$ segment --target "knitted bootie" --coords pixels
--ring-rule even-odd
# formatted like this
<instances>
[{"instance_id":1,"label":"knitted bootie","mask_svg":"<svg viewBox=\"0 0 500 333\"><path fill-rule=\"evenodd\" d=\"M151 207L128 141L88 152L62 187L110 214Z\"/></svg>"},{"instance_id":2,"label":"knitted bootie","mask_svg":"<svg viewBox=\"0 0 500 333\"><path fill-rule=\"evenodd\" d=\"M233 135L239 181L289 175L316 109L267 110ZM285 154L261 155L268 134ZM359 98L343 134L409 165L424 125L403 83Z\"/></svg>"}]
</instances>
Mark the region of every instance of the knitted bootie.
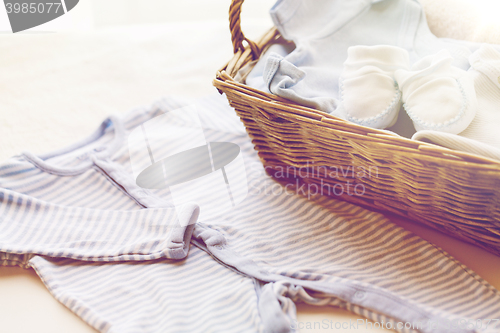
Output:
<instances>
[{"instance_id":1,"label":"knitted bootie","mask_svg":"<svg viewBox=\"0 0 500 333\"><path fill-rule=\"evenodd\" d=\"M466 129L472 121L477 111L477 102L473 81L468 72L451 65L453 60L447 50L443 50L434 55L427 56L413 65L411 71L402 69L396 71L395 78L401 90L405 109L412 121L416 130L433 130L456 134Z\"/></svg>"},{"instance_id":2,"label":"knitted bootie","mask_svg":"<svg viewBox=\"0 0 500 333\"><path fill-rule=\"evenodd\" d=\"M398 47L385 45L371 46L352 46L348 50L348 57L344 64L343 71L340 78L340 86L341 104L336 112L351 122L370 127L383 129L391 126L396 122L401 105L401 93L394 78L394 72L400 68L409 69L409 56L407 51Z\"/></svg>"}]
</instances>

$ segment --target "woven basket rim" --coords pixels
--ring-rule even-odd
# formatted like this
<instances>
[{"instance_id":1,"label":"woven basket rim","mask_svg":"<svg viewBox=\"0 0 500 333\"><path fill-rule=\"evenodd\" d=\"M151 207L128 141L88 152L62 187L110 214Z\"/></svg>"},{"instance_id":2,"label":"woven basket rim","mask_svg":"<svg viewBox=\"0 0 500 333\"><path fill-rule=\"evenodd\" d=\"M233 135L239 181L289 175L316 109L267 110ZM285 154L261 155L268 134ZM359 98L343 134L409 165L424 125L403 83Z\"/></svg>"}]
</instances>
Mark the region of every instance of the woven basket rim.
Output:
<instances>
[{"instance_id":1,"label":"woven basket rim","mask_svg":"<svg viewBox=\"0 0 500 333\"><path fill-rule=\"evenodd\" d=\"M385 131L368 127L350 122L346 120L333 116L325 112L300 105L296 103L263 91L258 90L236 81L223 69L216 72L216 77L213 81L214 86L218 88L232 89L234 93L240 94L246 98L270 107L276 106L275 111L277 115L284 116L292 116L298 119L302 118L319 122L329 122L344 124L363 133L358 135L364 135L373 138L385 139L385 142L380 141L382 145L387 145L388 148L395 147L409 146L417 150L413 152L406 152L410 154L431 153L436 154L435 158L431 158L429 162L447 163L451 166L456 163L468 163L472 167L484 170L500 171L500 162L491 158L456 150L450 149L431 143L423 142L400 136L392 135ZM355 133L344 131L345 135L355 135ZM283 109L292 112L287 114ZM335 130L341 132L342 130Z\"/></svg>"}]
</instances>

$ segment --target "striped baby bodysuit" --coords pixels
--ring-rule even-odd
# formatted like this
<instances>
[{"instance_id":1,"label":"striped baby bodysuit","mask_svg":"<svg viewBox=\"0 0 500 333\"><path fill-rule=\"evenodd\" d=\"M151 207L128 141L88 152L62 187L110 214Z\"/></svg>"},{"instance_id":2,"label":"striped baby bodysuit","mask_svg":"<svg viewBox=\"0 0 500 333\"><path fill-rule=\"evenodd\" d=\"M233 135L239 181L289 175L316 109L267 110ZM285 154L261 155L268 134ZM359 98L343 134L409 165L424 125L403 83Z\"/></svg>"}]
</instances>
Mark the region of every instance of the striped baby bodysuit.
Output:
<instances>
[{"instance_id":1,"label":"striped baby bodysuit","mask_svg":"<svg viewBox=\"0 0 500 333\"><path fill-rule=\"evenodd\" d=\"M165 99L146 109L137 110L120 118L110 118L89 139L63 150L39 157L26 153L0 164L0 260L5 264L33 267L55 298L100 332L297 332L294 301L342 307L377 322L383 321L399 332L445 332L456 322L454 332L499 331L498 321L486 327L459 326L460 320L500 319L500 292L440 249L399 227L381 215L333 198L303 192L303 184L283 185L267 176L241 124L221 95L196 101ZM194 203L175 210L170 189L143 189L135 183L126 136L148 120L187 104L196 104L207 141L235 143L240 149L246 170L248 193L243 201L221 215L195 221L198 207Z\"/></svg>"},{"instance_id":2,"label":"striped baby bodysuit","mask_svg":"<svg viewBox=\"0 0 500 333\"><path fill-rule=\"evenodd\" d=\"M112 117L104 122L96 132L87 139L68 148L39 157L26 153L8 160L0 165L0 265L15 265L34 268L53 296L91 326L101 332L262 332L263 324L257 307L256 281L220 264L205 252L188 244L197 213L195 204L176 213L169 202L137 186L128 172L130 162L126 143L127 133L147 120L179 106L173 99L169 104L157 103L149 108L137 110L122 118ZM189 260L184 259L189 249Z\"/></svg>"}]
</instances>

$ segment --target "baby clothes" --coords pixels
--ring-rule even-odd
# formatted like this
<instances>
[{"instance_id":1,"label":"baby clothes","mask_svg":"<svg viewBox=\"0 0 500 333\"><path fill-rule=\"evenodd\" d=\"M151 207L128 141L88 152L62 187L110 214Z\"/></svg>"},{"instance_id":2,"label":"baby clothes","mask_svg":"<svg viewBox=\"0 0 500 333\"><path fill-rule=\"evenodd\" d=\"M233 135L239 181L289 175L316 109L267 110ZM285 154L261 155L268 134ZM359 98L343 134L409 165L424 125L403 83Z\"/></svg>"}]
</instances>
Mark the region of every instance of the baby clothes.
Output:
<instances>
[{"instance_id":1,"label":"baby clothes","mask_svg":"<svg viewBox=\"0 0 500 333\"><path fill-rule=\"evenodd\" d=\"M393 75L397 69L409 69L409 57L407 51L397 47L381 45L379 46L356 46L348 48L348 56L340 80L340 89L341 103L336 113L343 118L358 124L382 129L392 126L396 122L401 106L401 92Z\"/></svg>"},{"instance_id":2,"label":"baby clothes","mask_svg":"<svg viewBox=\"0 0 500 333\"><path fill-rule=\"evenodd\" d=\"M169 246L160 235L169 239L164 223L173 219L168 188L145 190L135 185L125 135L153 117L185 105L174 100L164 100L148 110L139 110L120 119L108 120L95 135L82 143L40 158L28 153L0 164L0 185L5 194L0 202L0 226L6 230L16 223L34 234L58 221L62 231L66 221L70 221L69 229L53 242L41 236L0 240L0 255L5 261L34 268L55 297L93 327L103 332L296 332L294 301L342 307L378 322L383 320L398 331L443 332L457 320L500 318L500 292L442 250L390 222L383 215L325 196L301 183L281 185L266 175L251 142L242 130L241 124L221 95L198 102L207 142L231 142L239 146L244 160L249 191L245 200L223 215L199 221L193 227L189 257L183 260L168 259L165 251L155 251ZM179 226L189 225L197 210L192 205L185 215L178 213ZM486 329L456 328L457 332L497 332L500 326L496 321ZM94 259L119 256L120 261L106 262ZM92 233L91 225L105 231ZM17 215L9 215L12 207L16 207ZM404 328L405 323L413 324L415 329ZM51 251L43 251L47 244L52 246ZM114 233L105 233L106 228L113 228ZM161 233L149 232L158 227ZM138 262L135 255L143 256Z\"/></svg>"},{"instance_id":3,"label":"baby clothes","mask_svg":"<svg viewBox=\"0 0 500 333\"><path fill-rule=\"evenodd\" d=\"M410 70L408 52L401 48L386 45L370 46L359 45L350 47L340 80L341 102L336 112L339 116L357 124L383 129L390 127L396 123L400 109L402 100L406 111L411 119L416 130L431 129L456 134L462 132L471 122L477 112L477 102L473 82L468 72L451 65L453 60L447 50L442 50L434 55L427 56L416 62Z\"/></svg>"},{"instance_id":4,"label":"baby clothes","mask_svg":"<svg viewBox=\"0 0 500 333\"><path fill-rule=\"evenodd\" d=\"M338 80L342 71L342 65L347 57L347 48L356 45L393 45L408 50L411 63L425 56L436 53L442 49L448 49L454 59L454 65L467 70L468 66L467 58L470 54L468 47L446 40L438 39L429 31L421 5L415 0L316 0L313 7L308 0L279 0L270 11L275 25L283 37L294 42L297 48L285 56L275 53L266 53L260 58L266 65L257 67L248 76L247 84L252 85L260 76L270 92L303 105L335 114L339 100L339 87ZM264 72L259 72L258 68L264 68Z\"/></svg>"},{"instance_id":5,"label":"baby clothes","mask_svg":"<svg viewBox=\"0 0 500 333\"><path fill-rule=\"evenodd\" d=\"M253 194L245 205L236 208L235 212L207 224L225 236L226 242L223 248L212 248L211 252L223 262L262 281L277 282L274 292L280 299L285 296L293 300L316 305L331 305L341 307L376 321L390 321L395 328L398 322L440 322L438 331L445 331L444 327L450 318L477 318L482 313L494 313L500 315L499 292L483 284L480 278L444 252L392 223L381 215L350 204L323 196L305 197L297 196L301 188L279 188L269 179L255 179L251 186ZM419 331L433 332L428 327ZM195 240L199 228L194 231ZM255 207L261 207L261 211L257 212ZM283 311L289 308L283 305Z\"/></svg>"},{"instance_id":6,"label":"baby clothes","mask_svg":"<svg viewBox=\"0 0 500 333\"><path fill-rule=\"evenodd\" d=\"M469 70L470 77L473 81L478 103L478 110L476 115L471 124L463 131L457 135L451 135L435 131L421 131L416 133L412 138L416 140L420 140L429 141L450 148L480 155L495 159L500 160L500 136L498 133L500 126L500 53L490 45L484 43L480 49L473 53L470 59L471 68Z\"/></svg>"},{"instance_id":7,"label":"baby clothes","mask_svg":"<svg viewBox=\"0 0 500 333\"><path fill-rule=\"evenodd\" d=\"M147 109L139 109L121 118L111 117L89 138L68 148L39 157L26 153L3 162L0 166L0 265L15 265L34 268L53 296L91 326L101 332L129 333L148 332L201 332L254 332L271 331L279 317L261 319L258 304L258 290L256 281L220 264L204 251L192 247L189 243L196 211L192 210L174 212L167 196L160 198L150 191L138 187L133 179L126 139L130 131L151 118L185 105L176 100L158 103ZM231 119L212 119L229 129L242 127L231 125ZM189 260L182 260L190 249Z\"/></svg>"},{"instance_id":8,"label":"baby clothes","mask_svg":"<svg viewBox=\"0 0 500 333\"><path fill-rule=\"evenodd\" d=\"M451 66L453 60L447 50L441 50L436 54L425 57L415 63L411 70L403 69L396 70L395 77L402 94L405 109L412 121L416 130L433 130L456 134L465 130L470 124L477 112L477 101L473 81L467 71Z\"/></svg>"}]
</instances>

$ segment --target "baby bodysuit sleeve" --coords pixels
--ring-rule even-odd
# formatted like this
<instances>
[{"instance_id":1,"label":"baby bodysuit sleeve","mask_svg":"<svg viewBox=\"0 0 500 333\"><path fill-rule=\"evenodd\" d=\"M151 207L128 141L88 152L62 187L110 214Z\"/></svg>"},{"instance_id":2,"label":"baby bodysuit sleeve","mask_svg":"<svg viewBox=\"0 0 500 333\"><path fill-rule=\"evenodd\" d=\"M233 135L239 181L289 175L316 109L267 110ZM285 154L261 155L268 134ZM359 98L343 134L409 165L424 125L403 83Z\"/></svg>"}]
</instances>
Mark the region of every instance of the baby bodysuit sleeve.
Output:
<instances>
[{"instance_id":1,"label":"baby bodysuit sleeve","mask_svg":"<svg viewBox=\"0 0 500 333\"><path fill-rule=\"evenodd\" d=\"M161 258L180 259L187 257L192 232L199 214L199 207L194 204L188 204L179 209L170 208L131 210L102 210L56 205L29 196L5 189L0 189L0 252L15 254L33 254L89 261L133 261L152 260Z\"/></svg>"}]
</instances>

